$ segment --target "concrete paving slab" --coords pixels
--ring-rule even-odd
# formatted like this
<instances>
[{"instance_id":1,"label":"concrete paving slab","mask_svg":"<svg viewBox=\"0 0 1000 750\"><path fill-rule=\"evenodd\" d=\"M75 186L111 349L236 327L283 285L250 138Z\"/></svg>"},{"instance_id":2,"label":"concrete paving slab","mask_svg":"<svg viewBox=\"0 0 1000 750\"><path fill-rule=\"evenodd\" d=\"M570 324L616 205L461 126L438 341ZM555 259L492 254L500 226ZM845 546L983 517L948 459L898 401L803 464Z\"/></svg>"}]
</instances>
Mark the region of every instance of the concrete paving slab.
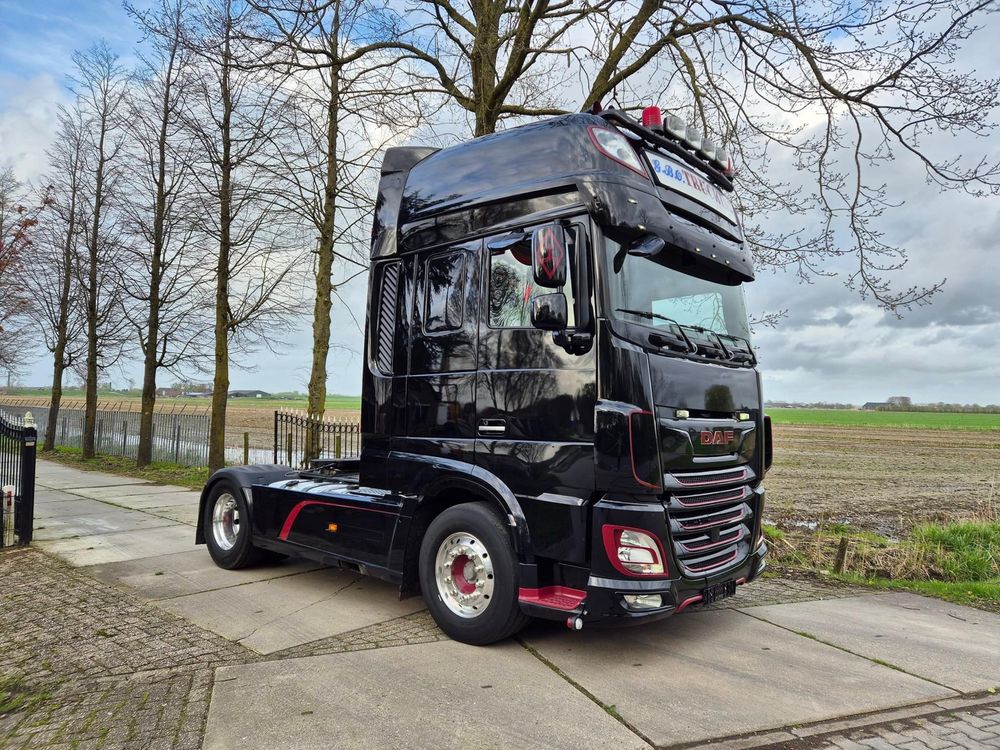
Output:
<instances>
[{"instance_id":1,"label":"concrete paving slab","mask_svg":"<svg viewBox=\"0 0 1000 750\"><path fill-rule=\"evenodd\" d=\"M873 659L879 659L911 673L964 692L971 692L1000 687L1000 616L940 600L907 593L888 593L880 595L753 608L752 615L798 632L806 632L821 640Z\"/></svg>"},{"instance_id":2,"label":"concrete paving slab","mask_svg":"<svg viewBox=\"0 0 1000 750\"><path fill-rule=\"evenodd\" d=\"M595 629L574 634L552 626L536 626L525 633L525 640L572 679L607 705L614 705L620 715L659 746L700 741L899 706L954 695L953 691L757 620L733 609L681 615L662 622L613 632Z\"/></svg>"},{"instance_id":3,"label":"concrete paving slab","mask_svg":"<svg viewBox=\"0 0 1000 750\"><path fill-rule=\"evenodd\" d=\"M289 559L276 563L235 571L221 569L214 564L205 547L201 546L192 551L93 566L87 569L89 574L103 581L128 587L146 599L163 599L187 595L317 570L322 567L314 563Z\"/></svg>"},{"instance_id":4,"label":"concrete paving slab","mask_svg":"<svg viewBox=\"0 0 1000 750\"><path fill-rule=\"evenodd\" d=\"M138 510L145 510L157 508L181 506L190 507L197 509L200 496L196 491L176 491L142 495L126 495L102 500L111 505Z\"/></svg>"},{"instance_id":5,"label":"concrete paving slab","mask_svg":"<svg viewBox=\"0 0 1000 750\"><path fill-rule=\"evenodd\" d=\"M148 484L141 484L137 485L123 485L92 487L88 487L76 489L73 494L98 500L109 500L113 502L115 498L126 496L133 496L154 495L166 493L189 492L188 488L170 485Z\"/></svg>"},{"instance_id":6,"label":"concrete paving slab","mask_svg":"<svg viewBox=\"0 0 1000 750\"><path fill-rule=\"evenodd\" d=\"M38 461L36 467L36 484L41 487L52 489L83 488L124 485L135 485L148 484L147 480L128 477L123 477L97 472L88 472L47 461Z\"/></svg>"},{"instance_id":7,"label":"concrete paving slab","mask_svg":"<svg viewBox=\"0 0 1000 750\"><path fill-rule=\"evenodd\" d=\"M253 750L295 746L296 750L402 748L442 750L476 748L539 748L575 750L582 748L649 748L642 740L521 647L511 642L483 649L447 641L427 644L371 650L220 668L216 675L203 750Z\"/></svg>"},{"instance_id":8,"label":"concrete paving slab","mask_svg":"<svg viewBox=\"0 0 1000 750\"><path fill-rule=\"evenodd\" d=\"M37 518L35 522L34 539L38 541L64 539L146 529L176 525L176 521L135 511L116 508L102 504L104 512L83 514L66 513L58 517Z\"/></svg>"},{"instance_id":9,"label":"concrete paving slab","mask_svg":"<svg viewBox=\"0 0 1000 750\"><path fill-rule=\"evenodd\" d=\"M36 524L48 519L100 514L106 512L113 507L101 502L71 495L64 495L68 499L39 502L37 496L34 511Z\"/></svg>"},{"instance_id":10,"label":"concrete paving slab","mask_svg":"<svg viewBox=\"0 0 1000 750\"><path fill-rule=\"evenodd\" d=\"M376 579L333 569L323 569L314 572L180 597L160 602L160 606L198 625L244 645L260 653L267 654L412 613L425 607L420 597L399 601L397 587Z\"/></svg>"},{"instance_id":11,"label":"concrete paving slab","mask_svg":"<svg viewBox=\"0 0 1000 750\"><path fill-rule=\"evenodd\" d=\"M161 507L145 509L143 512L148 514L180 523L193 527L197 525L199 509L194 503L189 505L184 505Z\"/></svg>"},{"instance_id":12,"label":"concrete paving slab","mask_svg":"<svg viewBox=\"0 0 1000 750\"><path fill-rule=\"evenodd\" d=\"M181 523L149 529L39 542L41 548L60 557L75 566L87 566L156 556L176 552L195 550L193 529Z\"/></svg>"}]
</instances>

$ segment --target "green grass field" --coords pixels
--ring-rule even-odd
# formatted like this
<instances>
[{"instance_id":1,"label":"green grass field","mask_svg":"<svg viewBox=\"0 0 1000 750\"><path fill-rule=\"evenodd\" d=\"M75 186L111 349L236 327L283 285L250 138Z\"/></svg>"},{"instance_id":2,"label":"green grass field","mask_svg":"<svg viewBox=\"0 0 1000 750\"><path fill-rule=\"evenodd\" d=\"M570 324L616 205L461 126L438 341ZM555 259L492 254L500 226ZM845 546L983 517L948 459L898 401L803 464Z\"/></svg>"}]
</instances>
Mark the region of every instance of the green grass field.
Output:
<instances>
[{"instance_id":1,"label":"green grass field","mask_svg":"<svg viewBox=\"0 0 1000 750\"><path fill-rule=\"evenodd\" d=\"M228 404L233 407L247 408L305 410L307 403L306 395L300 394L279 394L272 398L230 398ZM326 409L360 411L361 396L332 394L327 397ZM208 397L196 397L178 398L158 397L157 401L161 408L168 407L173 404L187 404L209 408L212 400ZM98 395L100 402L138 401L140 396L139 392L129 392L101 391ZM0 397L16 398L20 397L41 398L48 398L50 393L42 389L12 389L8 392L0 391ZM80 389L64 389L63 398L69 400L82 400L86 394Z\"/></svg>"},{"instance_id":2,"label":"green grass field","mask_svg":"<svg viewBox=\"0 0 1000 750\"><path fill-rule=\"evenodd\" d=\"M858 426L927 429L982 430L1000 430L1000 414L972 413L914 412L888 412L832 409L813 409L771 408L766 410L775 424L842 426Z\"/></svg>"}]
</instances>

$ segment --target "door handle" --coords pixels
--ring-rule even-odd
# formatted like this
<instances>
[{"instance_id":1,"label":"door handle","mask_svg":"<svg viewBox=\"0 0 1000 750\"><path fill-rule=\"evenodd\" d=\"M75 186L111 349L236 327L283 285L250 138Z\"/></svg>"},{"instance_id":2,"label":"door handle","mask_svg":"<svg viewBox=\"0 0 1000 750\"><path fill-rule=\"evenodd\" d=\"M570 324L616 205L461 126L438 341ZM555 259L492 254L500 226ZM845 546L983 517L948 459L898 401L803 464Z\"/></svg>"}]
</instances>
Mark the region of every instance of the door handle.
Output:
<instances>
[{"instance_id":1,"label":"door handle","mask_svg":"<svg viewBox=\"0 0 1000 750\"><path fill-rule=\"evenodd\" d=\"M482 419L478 426L478 432L483 435L501 435L506 433L506 419Z\"/></svg>"}]
</instances>

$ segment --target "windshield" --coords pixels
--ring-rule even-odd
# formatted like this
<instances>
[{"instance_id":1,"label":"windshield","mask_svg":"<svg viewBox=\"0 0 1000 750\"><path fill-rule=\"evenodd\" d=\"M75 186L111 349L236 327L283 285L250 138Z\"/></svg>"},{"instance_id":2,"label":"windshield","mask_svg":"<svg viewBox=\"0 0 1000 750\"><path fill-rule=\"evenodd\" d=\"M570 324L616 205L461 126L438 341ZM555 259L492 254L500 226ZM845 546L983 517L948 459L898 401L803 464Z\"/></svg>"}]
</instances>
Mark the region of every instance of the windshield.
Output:
<instances>
[{"instance_id":1,"label":"windshield","mask_svg":"<svg viewBox=\"0 0 1000 750\"><path fill-rule=\"evenodd\" d=\"M605 273L610 300L606 313L608 317L640 322L650 327L667 331L676 330L677 324L695 329L706 329L722 336L734 336L749 341L750 335L742 285L729 286L699 278L663 264L657 259L626 254L618 243L607 239Z\"/></svg>"}]
</instances>

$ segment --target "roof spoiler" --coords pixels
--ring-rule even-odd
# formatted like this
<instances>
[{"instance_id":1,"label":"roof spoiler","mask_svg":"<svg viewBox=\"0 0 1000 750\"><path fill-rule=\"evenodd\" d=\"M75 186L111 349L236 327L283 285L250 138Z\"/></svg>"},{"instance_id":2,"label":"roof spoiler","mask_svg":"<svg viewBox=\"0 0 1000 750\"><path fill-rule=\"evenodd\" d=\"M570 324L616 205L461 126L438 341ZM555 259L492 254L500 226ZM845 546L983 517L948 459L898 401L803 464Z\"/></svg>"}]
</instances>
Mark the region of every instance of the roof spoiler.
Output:
<instances>
[{"instance_id":1,"label":"roof spoiler","mask_svg":"<svg viewBox=\"0 0 1000 750\"><path fill-rule=\"evenodd\" d=\"M396 253L396 227L401 197L409 171L418 163L439 150L431 147L410 146L408 147L393 147L386 149L381 168L373 223L370 259L392 256Z\"/></svg>"},{"instance_id":2,"label":"roof spoiler","mask_svg":"<svg viewBox=\"0 0 1000 750\"><path fill-rule=\"evenodd\" d=\"M405 147L393 147L386 149L381 168L381 175L400 172L407 172L420 161L438 151L438 148L419 146L407 146Z\"/></svg>"}]
</instances>

